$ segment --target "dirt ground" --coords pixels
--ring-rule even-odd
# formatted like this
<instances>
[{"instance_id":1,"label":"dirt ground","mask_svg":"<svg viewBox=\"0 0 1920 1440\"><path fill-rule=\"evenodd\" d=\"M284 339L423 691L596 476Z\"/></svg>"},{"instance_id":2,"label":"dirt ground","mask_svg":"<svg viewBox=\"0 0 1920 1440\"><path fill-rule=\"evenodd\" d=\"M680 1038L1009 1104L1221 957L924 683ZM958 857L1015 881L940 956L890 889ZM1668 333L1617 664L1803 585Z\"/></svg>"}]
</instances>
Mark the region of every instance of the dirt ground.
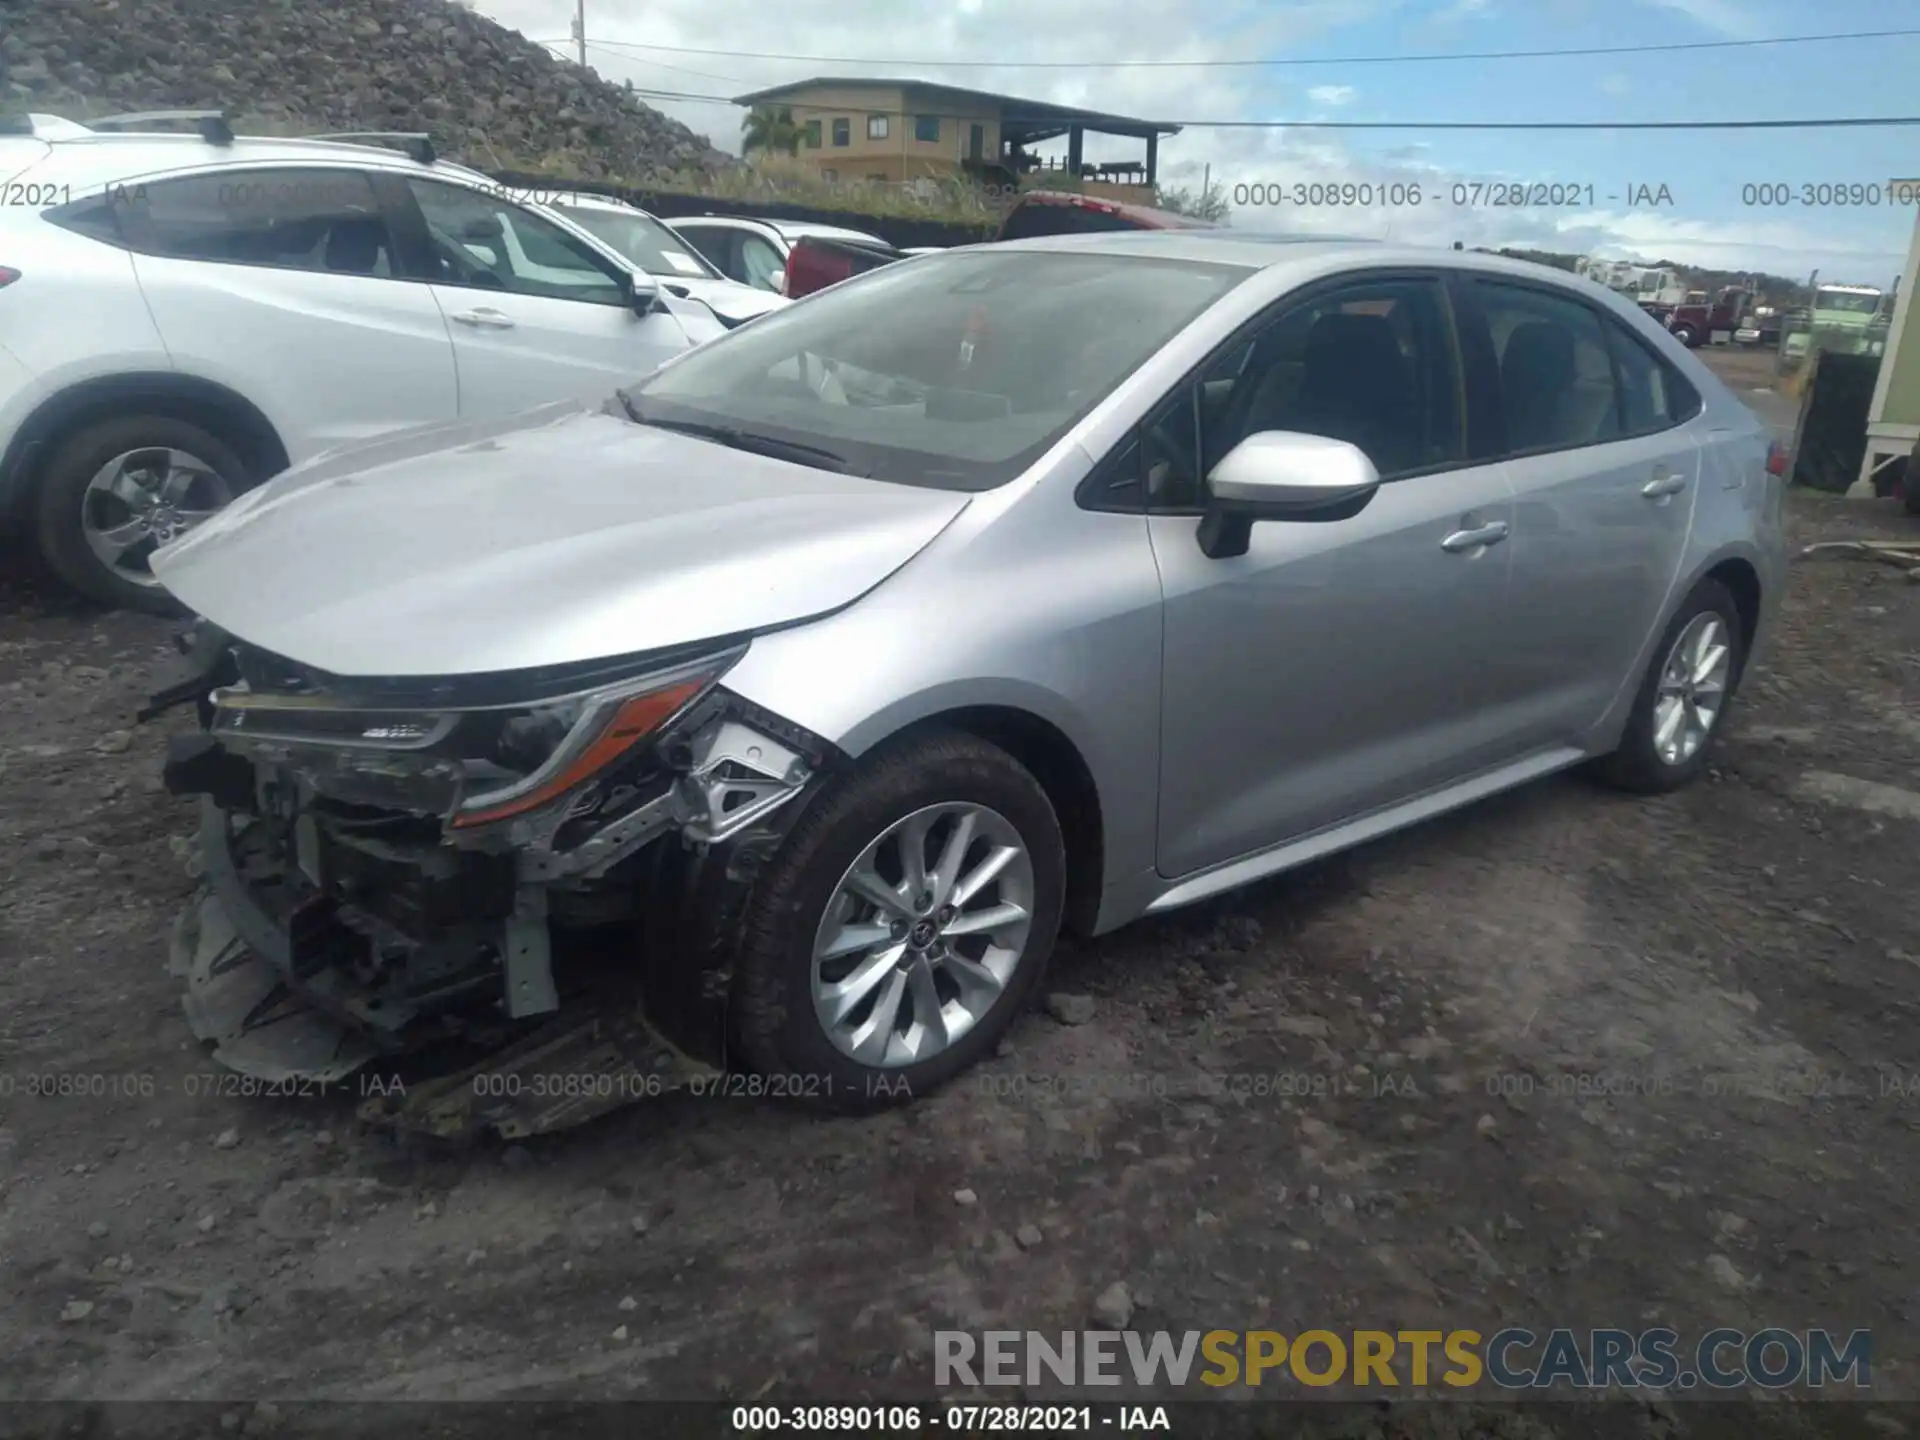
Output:
<instances>
[{"instance_id":1,"label":"dirt ground","mask_svg":"<svg viewBox=\"0 0 1920 1440\"><path fill-rule=\"evenodd\" d=\"M189 807L162 794L156 772L168 726L133 729L131 715L165 643L163 622L89 611L20 580L0 591L0 1398L909 1397L929 1394L934 1329L1088 1329L1094 1298L1124 1280L1139 1329L1620 1327L1872 1329L1876 1394L1920 1399L1920 922L1920 809L1901 818L1826 776L1912 787L1920 749L1920 586L1888 566L1800 560L1771 651L1749 679L1709 781L1675 797L1637 802L1559 777L1195 912L1137 926L1059 956L1050 986L1095 999L1086 1024L1026 1017L1003 1055L944 1093L878 1119L829 1119L749 1100L664 1099L540 1143L431 1152L361 1130L348 1097L269 1101L214 1092L163 969L168 930L189 893ZM1920 532L1892 503L1795 496L1795 541Z\"/></svg>"}]
</instances>

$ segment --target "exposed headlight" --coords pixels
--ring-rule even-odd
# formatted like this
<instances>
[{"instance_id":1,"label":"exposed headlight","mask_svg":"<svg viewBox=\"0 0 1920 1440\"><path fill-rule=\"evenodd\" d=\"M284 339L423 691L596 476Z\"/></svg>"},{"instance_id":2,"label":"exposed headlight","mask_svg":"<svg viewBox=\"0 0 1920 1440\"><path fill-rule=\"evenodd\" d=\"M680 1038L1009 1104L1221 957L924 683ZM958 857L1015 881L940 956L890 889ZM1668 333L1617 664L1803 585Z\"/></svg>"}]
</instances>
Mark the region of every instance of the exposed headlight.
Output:
<instances>
[{"instance_id":1,"label":"exposed headlight","mask_svg":"<svg viewBox=\"0 0 1920 1440\"><path fill-rule=\"evenodd\" d=\"M213 732L236 748L279 760L297 755L318 790L355 803L384 804L442 816L455 830L483 826L539 809L582 787L655 734L706 692L743 652L736 652L575 694L521 705L432 711L342 709L320 696L257 694L242 688L216 692Z\"/></svg>"}]
</instances>

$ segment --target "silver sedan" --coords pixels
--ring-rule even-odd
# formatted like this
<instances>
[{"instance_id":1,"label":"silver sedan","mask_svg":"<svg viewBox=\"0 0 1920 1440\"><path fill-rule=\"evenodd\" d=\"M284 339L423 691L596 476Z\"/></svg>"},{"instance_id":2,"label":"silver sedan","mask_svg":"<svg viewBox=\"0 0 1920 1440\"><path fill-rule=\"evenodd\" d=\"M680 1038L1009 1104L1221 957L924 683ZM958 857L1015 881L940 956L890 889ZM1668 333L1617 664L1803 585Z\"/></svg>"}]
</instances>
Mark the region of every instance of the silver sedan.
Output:
<instances>
[{"instance_id":1,"label":"silver sedan","mask_svg":"<svg viewBox=\"0 0 1920 1440\"><path fill-rule=\"evenodd\" d=\"M1572 765L1641 793L1695 780L1783 587L1782 479L1760 423L1695 358L1630 303L1569 274L1477 254L1203 232L1145 232L1004 243L912 258L820 293L671 361L606 404L566 405L338 452L258 490L155 559L156 574L219 630L232 671L209 705L211 740L251 781L178 762L176 788L213 795L210 845L284 856L276 885L327 898L340 933L323 945L263 899L259 856L210 864L222 919L294 995L329 987L328 1024L386 1033L337 1037L329 1064L479 1015L532 1025L575 1003L555 980L573 923L651 925L667 910L700 923L644 951L651 1020L692 1049L683 1007L712 1009L711 1052L847 1105L928 1090L988 1053L1035 991L1062 926L1090 936L1211 896ZM455 905L381 904L417 870Z\"/></svg>"}]
</instances>

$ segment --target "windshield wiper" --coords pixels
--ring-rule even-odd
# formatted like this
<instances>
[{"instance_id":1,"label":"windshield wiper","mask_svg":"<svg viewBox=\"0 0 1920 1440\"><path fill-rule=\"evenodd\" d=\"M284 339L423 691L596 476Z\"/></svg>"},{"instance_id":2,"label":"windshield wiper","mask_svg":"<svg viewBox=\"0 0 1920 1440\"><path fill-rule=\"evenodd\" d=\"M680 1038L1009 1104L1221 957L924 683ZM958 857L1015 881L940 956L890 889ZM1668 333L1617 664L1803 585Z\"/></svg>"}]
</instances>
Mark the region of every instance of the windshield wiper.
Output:
<instances>
[{"instance_id":1,"label":"windshield wiper","mask_svg":"<svg viewBox=\"0 0 1920 1440\"><path fill-rule=\"evenodd\" d=\"M857 474L847 457L832 450L799 442L761 435L723 424L642 417L633 398L623 391L618 393L618 399L628 415L639 423L705 439L743 451L791 461L844 474Z\"/></svg>"}]
</instances>

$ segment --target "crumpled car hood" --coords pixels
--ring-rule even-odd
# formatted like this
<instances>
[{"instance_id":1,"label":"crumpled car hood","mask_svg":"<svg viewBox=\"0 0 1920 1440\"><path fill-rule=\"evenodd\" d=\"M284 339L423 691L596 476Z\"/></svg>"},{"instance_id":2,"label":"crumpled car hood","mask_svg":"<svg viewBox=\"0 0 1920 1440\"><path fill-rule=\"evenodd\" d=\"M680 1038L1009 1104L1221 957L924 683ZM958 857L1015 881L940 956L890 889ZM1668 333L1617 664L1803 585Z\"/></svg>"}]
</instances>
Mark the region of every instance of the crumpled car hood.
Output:
<instances>
[{"instance_id":1,"label":"crumpled car hood","mask_svg":"<svg viewBox=\"0 0 1920 1440\"><path fill-rule=\"evenodd\" d=\"M968 506L967 495L843 476L633 423L613 409L567 401L498 420L426 427L325 454L251 492L152 559L155 575L184 604L242 640L336 675L370 677L471 675L611 658L804 620L852 603L911 559Z\"/></svg>"},{"instance_id":2,"label":"crumpled car hood","mask_svg":"<svg viewBox=\"0 0 1920 1440\"><path fill-rule=\"evenodd\" d=\"M732 281L661 274L655 278L661 287L670 291L686 291L689 298L699 301L727 320L741 323L793 303L782 296Z\"/></svg>"}]
</instances>

